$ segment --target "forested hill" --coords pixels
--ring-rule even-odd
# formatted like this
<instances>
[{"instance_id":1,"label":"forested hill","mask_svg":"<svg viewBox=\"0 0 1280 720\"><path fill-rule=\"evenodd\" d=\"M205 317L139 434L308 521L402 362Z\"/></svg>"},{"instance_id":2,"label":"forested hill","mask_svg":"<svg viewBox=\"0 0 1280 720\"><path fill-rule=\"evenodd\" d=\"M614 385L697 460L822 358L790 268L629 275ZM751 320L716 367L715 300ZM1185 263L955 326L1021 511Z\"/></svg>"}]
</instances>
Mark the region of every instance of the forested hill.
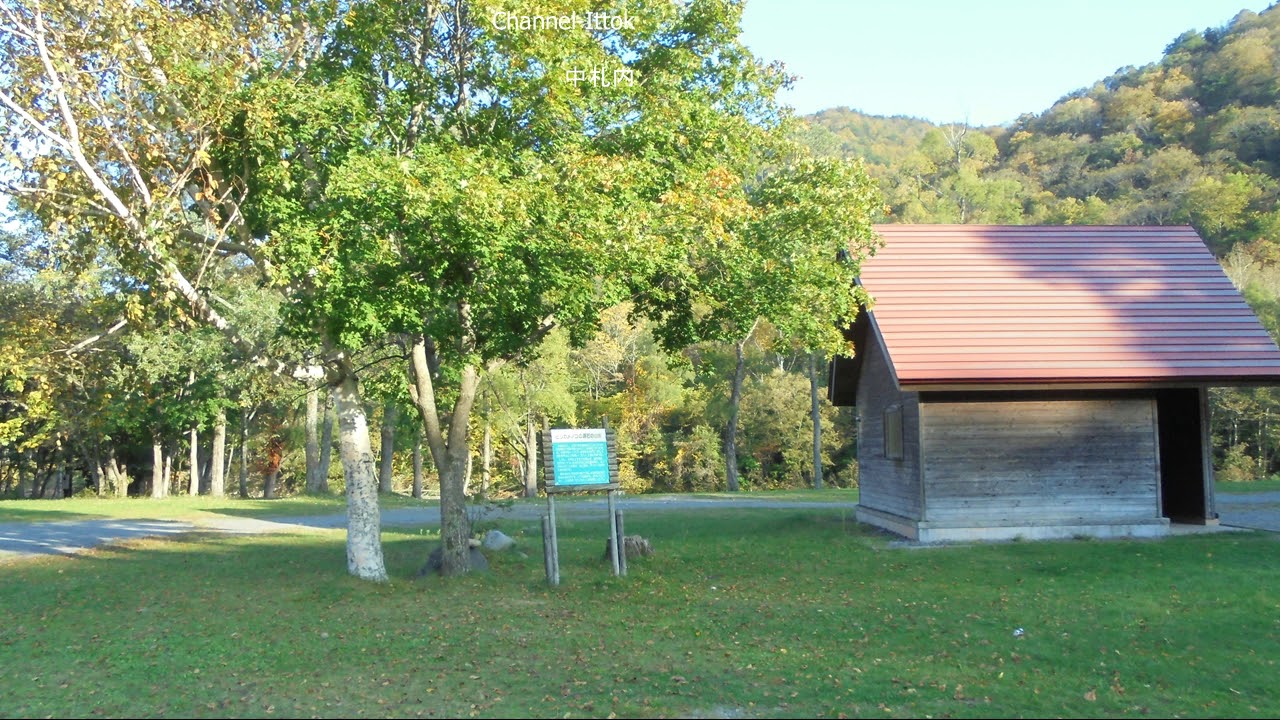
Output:
<instances>
[{"instance_id":1,"label":"forested hill","mask_svg":"<svg viewBox=\"0 0 1280 720\"><path fill-rule=\"evenodd\" d=\"M807 143L820 154L863 158L872 169L889 169L903 161L929 132L937 127L929 121L905 116L888 117L869 115L844 107L822 110L808 117L811 128L806 138Z\"/></svg>"},{"instance_id":2,"label":"forested hill","mask_svg":"<svg viewBox=\"0 0 1280 720\"><path fill-rule=\"evenodd\" d=\"M1043 112L1026 114L1007 127L936 126L919 119L872 117L842 108L810 115L805 141L818 153L865 158L872 175L880 181L890 208L886 222L1032 224L1191 224L1207 242L1275 338L1280 338L1280 67L1280 5L1259 14L1243 11L1223 27L1185 33L1171 41L1159 63L1125 69L1064 97ZM1280 416L1280 400L1273 388L1214 391L1212 409L1218 479L1265 477L1280 470L1280 442L1273 418Z\"/></svg>"},{"instance_id":3,"label":"forested hill","mask_svg":"<svg viewBox=\"0 0 1280 720\"><path fill-rule=\"evenodd\" d=\"M1280 141L1280 7L1273 6L1260 14L1244 11L1222 27L1186 33L1170 42L1160 62L1137 68L1130 67L1068 95L1043 112L1024 115L1009 127L969 128L958 126L934 127L922 120L872 117L844 109L827 110L810 117L809 142L820 153L864 157L882 181L892 209L889 221L928 222L1192 224L1220 256L1242 243L1258 261L1272 258L1280 247L1280 214L1277 210Z\"/></svg>"}]
</instances>

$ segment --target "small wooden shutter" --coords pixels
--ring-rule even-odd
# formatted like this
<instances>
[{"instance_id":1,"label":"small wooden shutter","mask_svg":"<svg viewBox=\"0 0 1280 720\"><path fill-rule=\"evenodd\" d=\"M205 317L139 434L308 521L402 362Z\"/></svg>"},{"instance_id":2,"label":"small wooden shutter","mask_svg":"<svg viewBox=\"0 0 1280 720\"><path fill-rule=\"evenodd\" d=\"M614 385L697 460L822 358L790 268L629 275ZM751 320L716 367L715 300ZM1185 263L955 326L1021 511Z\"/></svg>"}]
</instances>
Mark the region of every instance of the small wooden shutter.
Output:
<instances>
[{"instance_id":1,"label":"small wooden shutter","mask_svg":"<svg viewBox=\"0 0 1280 720\"><path fill-rule=\"evenodd\" d=\"M885 457L889 459L900 460L904 458L903 445L903 423L901 406L896 404L888 407L884 410L883 420L884 450Z\"/></svg>"}]
</instances>

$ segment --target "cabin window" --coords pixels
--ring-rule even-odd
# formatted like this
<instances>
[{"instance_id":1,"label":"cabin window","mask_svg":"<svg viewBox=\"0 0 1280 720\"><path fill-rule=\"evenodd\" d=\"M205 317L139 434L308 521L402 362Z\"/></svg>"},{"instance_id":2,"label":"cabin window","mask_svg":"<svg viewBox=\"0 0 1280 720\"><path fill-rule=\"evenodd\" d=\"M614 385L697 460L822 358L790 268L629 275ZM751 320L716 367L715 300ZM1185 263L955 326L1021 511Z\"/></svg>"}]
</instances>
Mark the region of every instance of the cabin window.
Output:
<instances>
[{"instance_id":1,"label":"cabin window","mask_svg":"<svg viewBox=\"0 0 1280 720\"><path fill-rule=\"evenodd\" d=\"M902 410L900 405L891 405L884 410L883 421L884 451L885 457L889 459L900 460L904 458L903 445L903 427Z\"/></svg>"}]
</instances>

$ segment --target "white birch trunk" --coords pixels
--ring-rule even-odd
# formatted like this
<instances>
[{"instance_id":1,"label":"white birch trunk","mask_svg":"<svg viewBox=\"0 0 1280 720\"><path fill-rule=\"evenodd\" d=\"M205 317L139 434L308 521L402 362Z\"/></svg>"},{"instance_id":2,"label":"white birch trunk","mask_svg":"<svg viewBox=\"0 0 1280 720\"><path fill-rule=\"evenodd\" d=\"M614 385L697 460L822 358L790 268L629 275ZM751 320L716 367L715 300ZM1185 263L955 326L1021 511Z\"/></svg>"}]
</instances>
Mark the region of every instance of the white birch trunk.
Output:
<instances>
[{"instance_id":1,"label":"white birch trunk","mask_svg":"<svg viewBox=\"0 0 1280 720\"><path fill-rule=\"evenodd\" d=\"M248 483L249 464L248 455L248 438L249 434L248 425L248 411L242 408L241 412L240 435L240 459L238 477L238 496L244 498L249 498Z\"/></svg>"},{"instance_id":2,"label":"white birch trunk","mask_svg":"<svg viewBox=\"0 0 1280 720\"><path fill-rule=\"evenodd\" d=\"M309 385L306 395L305 441L306 483L306 493L314 494L319 492L320 446L318 432L319 398L320 389L314 385Z\"/></svg>"},{"instance_id":3,"label":"white birch trunk","mask_svg":"<svg viewBox=\"0 0 1280 720\"><path fill-rule=\"evenodd\" d=\"M198 445L198 429L193 426L189 432L189 494L196 497L199 493L200 477L198 458L199 460Z\"/></svg>"},{"instance_id":4,"label":"white birch trunk","mask_svg":"<svg viewBox=\"0 0 1280 720\"><path fill-rule=\"evenodd\" d=\"M318 483L318 493L329 493L328 481L331 465L332 437L333 427L337 420L336 416L332 416L329 411L332 393L326 393L325 398L323 417L323 425L320 442L321 446Z\"/></svg>"},{"instance_id":5,"label":"white birch trunk","mask_svg":"<svg viewBox=\"0 0 1280 720\"><path fill-rule=\"evenodd\" d=\"M335 391L338 418L340 455L343 464L348 504L348 522L347 553L349 573L359 578L379 582L388 581L381 544L378 499L378 488L366 414L360 399L356 378L346 372Z\"/></svg>"},{"instance_id":6,"label":"white birch trunk","mask_svg":"<svg viewBox=\"0 0 1280 720\"><path fill-rule=\"evenodd\" d=\"M225 467L224 463L226 447L226 418L225 409L220 407L217 412L214 427L213 444L211 452L210 494L215 497L221 497L225 495Z\"/></svg>"},{"instance_id":7,"label":"white birch trunk","mask_svg":"<svg viewBox=\"0 0 1280 720\"><path fill-rule=\"evenodd\" d=\"M524 494L526 498L537 497L537 463L538 459L537 436L533 413L529 412L526 416L526 454L525 458L526 464L524 476Z\"/></svg>"},{"instance_id":8,"label":"white birch trunk","mask_svg":"<svg viewBox=\"0 0 1280 720\"><path fill-rule=\"evenodd\" d=\"M164 470L164 453L160 440L154 440L152 448L153 452L152 493L152 498L161 498L165 497Z\"/></svg>"}]
</instances>

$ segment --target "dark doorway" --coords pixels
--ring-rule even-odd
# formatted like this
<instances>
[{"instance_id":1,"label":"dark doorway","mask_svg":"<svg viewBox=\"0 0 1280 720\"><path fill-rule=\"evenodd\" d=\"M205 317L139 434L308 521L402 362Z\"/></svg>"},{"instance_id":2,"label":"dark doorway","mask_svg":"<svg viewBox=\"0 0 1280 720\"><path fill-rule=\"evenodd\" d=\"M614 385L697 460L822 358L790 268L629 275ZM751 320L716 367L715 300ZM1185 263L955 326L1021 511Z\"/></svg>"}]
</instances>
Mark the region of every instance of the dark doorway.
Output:
<instances>
[{"instance_id":1,"label":"dark doorway","mask_svg":"<svg viewBox=\"0 0 1280 720\"><path fill-rule=\"evenodd\" d=\"M1162 514L1171 520L1204 524L1207 515L1201 423L1200 389L1163 389L1157 395L1158 428L1162 503Z\"/></svg>"}]
</instances>

